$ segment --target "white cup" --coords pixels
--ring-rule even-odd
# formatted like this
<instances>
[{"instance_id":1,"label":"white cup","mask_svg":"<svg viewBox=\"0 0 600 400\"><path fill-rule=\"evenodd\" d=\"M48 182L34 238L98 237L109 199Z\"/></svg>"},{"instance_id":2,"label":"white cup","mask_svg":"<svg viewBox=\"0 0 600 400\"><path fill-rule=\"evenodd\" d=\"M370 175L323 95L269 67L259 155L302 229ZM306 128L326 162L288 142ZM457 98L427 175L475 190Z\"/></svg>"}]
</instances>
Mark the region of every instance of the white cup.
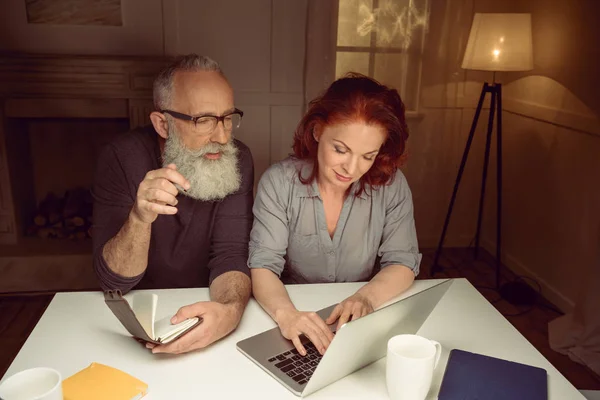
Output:
<instances>
[{"instance_id":1,"label":"white cup","mask_svg":"<svg viewBox=\"0 0 600 400\"><path fill-rule=\"evenodd\" d=\"M441 353L441 344L417 335L405 334L394 336L388 341L386 367L386 379L388 394L392 400L422 400L426 398L430 388L434 370L438 363Z\"/></svg>"},{"instance_id":2,"label":"white cup","mask_svg":"<svg viewBox=\"0 0 600 400\"><path fill-rule=\"evenodd\" d=\"M6 379L0 386L0 398L3 400L63 400L62 381L60 373L54 369L42 367L38 367L19 372Z\"/></svg>"}]
</instances>

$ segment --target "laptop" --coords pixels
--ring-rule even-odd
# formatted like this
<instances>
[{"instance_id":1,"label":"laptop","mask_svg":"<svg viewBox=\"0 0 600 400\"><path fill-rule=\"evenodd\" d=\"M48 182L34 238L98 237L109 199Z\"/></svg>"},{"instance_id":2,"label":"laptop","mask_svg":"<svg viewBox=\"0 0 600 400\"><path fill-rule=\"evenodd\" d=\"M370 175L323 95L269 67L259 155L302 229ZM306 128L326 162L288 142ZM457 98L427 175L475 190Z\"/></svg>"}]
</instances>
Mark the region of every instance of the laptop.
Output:
<instances>
[{"instance_id":1,"label":"laptop","mask_svg":"<svg viewBox=\"0 0 600 400\"><path fill-rule=\"evenodd\" d=\"M401 334L416 334L451 285L452 280L445 280L427 289L414 294L379 309L363 317L342 325L335 335L324 355L320 355L308 338L301 336L302 342L307 351L307 356L300 356L292 342L282 336L278 327L271 329L238 342L237 349L293 393L298 396L304 397L384 357L387 352L387 342L391 337ZM317 312L321 318L326 319L337 304L334 304ZM329 326L334 332L336 324Z\"/></svg>"}]
</instances>

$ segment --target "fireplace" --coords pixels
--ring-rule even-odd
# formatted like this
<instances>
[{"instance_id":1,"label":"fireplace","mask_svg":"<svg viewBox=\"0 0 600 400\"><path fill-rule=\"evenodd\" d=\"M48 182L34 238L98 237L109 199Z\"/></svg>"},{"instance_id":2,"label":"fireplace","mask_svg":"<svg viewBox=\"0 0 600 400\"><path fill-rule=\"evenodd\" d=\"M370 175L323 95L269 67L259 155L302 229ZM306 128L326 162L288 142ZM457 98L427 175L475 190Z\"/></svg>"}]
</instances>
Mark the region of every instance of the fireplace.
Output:
<instances>
[{"instance_id":1,"label":"fireplace","mask_svg":"<svg viewBox=\"0 0 600 400\"><path fill-rule=\"evenodd\" d=\"M69 243L53 243L66 249L74 241L87 241L88 245L82 247L80 243L72 247L88 248L91 235L92 200L90 191L99 150L117 135L127 133L130 121L126 118L10 118L6 122L10 128L6 133L6 145L10 179L13 184L14 209L20 223L17 235L29 238L68 240ZM25 239L32 243L41 242L29 239Z\"/></svg>"},{"instance_id":2,"label":"fireplace","mask_svg":"<svg viewBox=\"0 0 600 400\"><path fill-rule=\"evenodd\" d=\"M91 264L91 217L90 190L98 152L105 143L135 127L148 123L148 115L152 108L151 85L154 76L164 63L163 59L145 58L11 55L0 58L0 186L0 292L19 292L93 289L97 287Z\"/></svg>"}]
</instances>

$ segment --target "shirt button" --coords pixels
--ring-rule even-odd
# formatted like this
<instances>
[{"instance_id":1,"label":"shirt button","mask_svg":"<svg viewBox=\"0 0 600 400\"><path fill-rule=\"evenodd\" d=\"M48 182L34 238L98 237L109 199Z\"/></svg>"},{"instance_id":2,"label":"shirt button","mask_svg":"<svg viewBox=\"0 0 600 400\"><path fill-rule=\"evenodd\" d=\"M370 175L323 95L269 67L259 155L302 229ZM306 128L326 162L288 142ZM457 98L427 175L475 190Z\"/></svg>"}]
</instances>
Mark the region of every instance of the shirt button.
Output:
<instances>
[{"instance_id":1,"label":"shirt button","mask_svg":"<svg viewBox=\"0 0 600 400\"><path fill-rule=\"evenodd\" d=\"M331 250L327 253L330 255L334 255L335 253L335 251L333 250Z\"/></svg>"}]
</instances>

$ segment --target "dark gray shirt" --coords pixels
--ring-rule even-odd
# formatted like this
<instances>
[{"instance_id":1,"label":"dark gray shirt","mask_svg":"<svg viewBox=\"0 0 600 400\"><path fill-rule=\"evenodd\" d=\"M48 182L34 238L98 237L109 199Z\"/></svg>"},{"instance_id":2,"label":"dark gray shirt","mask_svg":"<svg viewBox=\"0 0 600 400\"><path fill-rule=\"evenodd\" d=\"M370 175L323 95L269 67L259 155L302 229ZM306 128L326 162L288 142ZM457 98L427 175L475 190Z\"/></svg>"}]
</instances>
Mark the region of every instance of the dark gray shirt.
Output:
<instances>
[{"instance_id":1,"label":"dark gray shirt","mask_svg":"<svg viewBox=\"0 0 600 400\"><path fill-rule=\"evenodd\" d=\"M389 265L402 265L411 268L417 276L422 256L419 252L414 220L412 197L405 177L399 169L392 183L374 190L368 189L358 197L354 195L358 182L351 189L351 194L344 202L333 238L328 233L323 204L316 180L310 186L300 182L298 173L301 168L303 177L309 177L313 165L305 161L290 158L271 166L261 177L253 208L254 220L250 240L248 264L250 268L267 268L282 278L285 283L347 282L369 280L377 263L383 268Z\"/></svg>"},{"instance_id":2,"label":"dark gray shirt","mask_svg":"<svg viewBox=\"0 0 600 400\"><path fill-rule=\"evenodd\" d=\"M249 275L247 264L249 234L252 224L253 180L253 161L249 148L239 141L235 142L239 150L239 166L242 177L242 183L239 190L220 201L199 201L183 195L178 196L177 215L160 215L152 225L147 269L139 276L125 277L113 272L102 255L105 243L119 232L134 205L139 185L148 171L159 169L162 163L158 135L151 125L122 135L104 148L99 157L93 189L94 202L93 241L94 250L93 266L99 278L101 289L119 289L125 293L131 289L199 287L208 286L218 276L229 271L239 271Z\"/></svg>"}]
</instances>

